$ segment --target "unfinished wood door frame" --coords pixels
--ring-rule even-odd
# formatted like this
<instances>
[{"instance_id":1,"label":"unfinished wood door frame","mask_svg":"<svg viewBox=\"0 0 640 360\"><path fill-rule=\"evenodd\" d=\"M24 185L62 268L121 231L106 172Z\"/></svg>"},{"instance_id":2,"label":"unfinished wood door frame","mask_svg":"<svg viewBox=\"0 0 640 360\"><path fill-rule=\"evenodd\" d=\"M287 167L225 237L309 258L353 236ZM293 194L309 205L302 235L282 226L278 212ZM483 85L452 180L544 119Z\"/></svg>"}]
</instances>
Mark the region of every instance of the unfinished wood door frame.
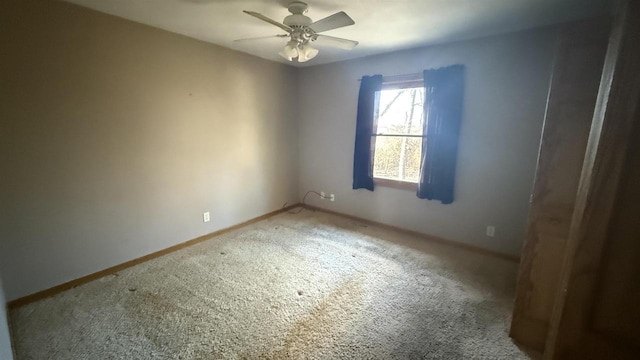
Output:
<instances>
[{"instance_id":1,"label":"unfinished wood door frame","mask_svg":"<svg viewBox=\"0 0 640 360\"><path fill-rule=\"evenodd\" d=\"M522 251L522 260L519 268L516 293L510 335L516 342L543 353L559 281L558 275L562 266L562 257L569 234L579 181L601 77L611 24L609 16L575 22L562 26L559 31L539 151L533 190L531 197L526 236Z\"/></svg>"},{"instance_id":2,"label":"unfinished wood door frame","mask_svg":"<svg viewBox=\"0 0 640 360\"><path fill-rule=\"evenodd\" d=\"M619 1L613 32L611 36L582 172L570 234L563 262L563 268L560 278L560 290L557 296L544 355L545 360L577 358L578 353L606 351L606 359L625 359L629 357L619 349L607 347L607 339L589 330L591 321L590 312L594 306L597 283L604 254L603 250L616 204L616 197L623 175L629 144L636 139L632 139L632 130L639 126L640 72L640 1Z\"/></svg>"}]
</instances>

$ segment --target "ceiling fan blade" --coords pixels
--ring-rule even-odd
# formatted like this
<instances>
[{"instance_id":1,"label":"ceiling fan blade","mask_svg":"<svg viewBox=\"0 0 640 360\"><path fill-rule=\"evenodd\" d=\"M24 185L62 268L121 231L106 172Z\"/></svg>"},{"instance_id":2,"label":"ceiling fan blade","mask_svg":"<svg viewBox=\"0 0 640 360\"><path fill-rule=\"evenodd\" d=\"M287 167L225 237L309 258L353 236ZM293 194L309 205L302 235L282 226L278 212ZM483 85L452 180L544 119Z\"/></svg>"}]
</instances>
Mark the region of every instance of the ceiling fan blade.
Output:
<instances>
[{"instance_id":1,"label":"ceiling fan blade","mask_svg":"<svg viewBox=\"0 0 640 360\"><path fill-rule=\"evenodd\" d=\"M351 50L357 46L359 42L351 40L318 34L317 39L313 42L320 45L329 46L335 47L347 50Z\"/></svg>"},{"instance_id":2,"label":"ceiling fan blade","mask_svg":"<svg viewBox=\"0 0 640 360\"><path fill-rule=\"evenodd\" d=\"M290 32L293 30L289 26L285 25L267 17L261 14L256 12L243 10L243 12L247 14L255 17L266 22L279 27L284 30L288 32Z\"/></svg>"},{"instance_id":3,"label":"ceiling fan blade","mask_svg":"<svg viewBox=\"0 0 640 360\"><path fill-rule=\"evenodd\" d=\"M308 26L317 33L351 25L355 24L354 20L348 16L345 12L341 11L325 18L317 21Z\"/></svg>"},{"instance_id":4,"label":"ceiling fan blade","mask_svg":"<svg viewBox=\"0 0 640 360\"><path fill-rule=\"evenodd\" d=\"M249 42L259 40L269 39L274 38L285 38L291 36L287 34L281 34L279 35L274 35L258 37L248 38L246 38L234 40L232 41L236 43Z\"/></svg>"}]
</instances>

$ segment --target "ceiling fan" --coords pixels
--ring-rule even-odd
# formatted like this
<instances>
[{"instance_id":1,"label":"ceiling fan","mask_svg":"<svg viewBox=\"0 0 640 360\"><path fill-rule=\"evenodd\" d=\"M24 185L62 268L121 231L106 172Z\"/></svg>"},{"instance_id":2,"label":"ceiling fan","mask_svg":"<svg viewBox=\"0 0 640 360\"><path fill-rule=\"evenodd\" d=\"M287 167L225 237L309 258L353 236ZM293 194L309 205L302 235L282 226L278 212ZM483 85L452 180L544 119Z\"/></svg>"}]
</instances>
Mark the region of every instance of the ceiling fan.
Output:
<instances>
[{"instance_id":1,"label":"ceiling fan","mask_svg":"<svg viewBox=\"0 0 640 360\"><path fill-rule=\"evenodd\" d=\"M245 10L243 12L264 21L276 26L288 33L284 34L253 38L236 40L236 42L250 41L277 37L278 38L290 38L279 55L291 62L296 57L298 62L305 62L314 58L318 54L319 50L312 47L311 42L320 45L331 46L343 49L350 50L357 46L358 42L356 41L318 34L322 32L355 24L355 22L343 11L339 12L317 21L313 22L308 16L304 15L309 8L306 3L299 1L293 1L288 5L288 9L291 14L284 18L282 23L278 22L259 13Z\"/></svg>"}]
</instances>

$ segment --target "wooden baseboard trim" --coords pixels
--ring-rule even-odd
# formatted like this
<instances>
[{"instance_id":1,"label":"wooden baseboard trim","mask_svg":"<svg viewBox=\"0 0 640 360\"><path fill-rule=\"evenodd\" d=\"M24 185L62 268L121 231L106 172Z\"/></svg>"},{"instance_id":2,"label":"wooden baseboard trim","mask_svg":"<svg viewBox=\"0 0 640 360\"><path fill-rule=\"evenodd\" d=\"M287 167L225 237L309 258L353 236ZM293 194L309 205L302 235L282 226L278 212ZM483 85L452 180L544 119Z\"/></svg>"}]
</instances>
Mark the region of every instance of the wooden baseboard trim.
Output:
<instances>
[{"instance_id":1,"label":"wooden baseboard trim","mask_svg":"<svg viewBox=\"0 0 640 360\"><path fill-rule=\"evenodd\" d=\"M257 217L235 225L206 234L190 240L126 262L79 278L11 301L7 305L8 309L14 309L39 300L50 297L64 291L92 281L118 272L153 259L202 242L211 238L246 226L268 218L296 207L301 206L301 204L294 204L283 208Z\"/></svg>"},{"instance_id":2,"label":"wooden baseboard trim","mask_svg":"<svg viewBox=\"0 0 640 360\"><path fill-rule=\"evenodd\" d=\"M325 209L310 205L304 204L303 206L307 209L322 212L347 218L357 221L396 231L406 234L418 237L425 240L470 251L503 259L513 262L518 263L520 262L520 257L509 254L502 253L478 247L431 235L386 224L330 210Z\"/></svg>"}]
</instances>

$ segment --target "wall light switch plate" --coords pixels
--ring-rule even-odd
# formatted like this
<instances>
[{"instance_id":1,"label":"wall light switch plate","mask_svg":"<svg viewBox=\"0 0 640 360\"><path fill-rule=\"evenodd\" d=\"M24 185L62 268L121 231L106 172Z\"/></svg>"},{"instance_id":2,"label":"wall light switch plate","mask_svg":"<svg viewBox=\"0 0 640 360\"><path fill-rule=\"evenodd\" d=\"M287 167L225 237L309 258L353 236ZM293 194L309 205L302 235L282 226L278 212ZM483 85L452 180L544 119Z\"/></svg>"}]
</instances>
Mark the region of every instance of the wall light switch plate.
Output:
<instances>
[{"instance_id":1,"label":"wall light switch plate","mask_svg":"<svg viewBox=\"0 0 640 360\"><path fill-rule=\"evenodd\" d=\"M494 237L495 235L495 227L493 226L487 226L486 231L486 235L490 237Z\"/></svg>"},{"instance_id":2,"label":"wall light switch plate","mask_svg":"<svg viewBox=\"0 0 640 360\"><path fill-rule=\"evenodd\" d=\"M203 222L209 222L210 220L210 213L208 212L204 212L203 215Z\"/></svg>"},{"instance_id":3,"label":"wall light switch plate","mask_svg":"<svg viewBox=\"0 0 640 360\"><path fill-rule=\"evenodd\" d=\"M330 201L333 202L335 201L335 196L334 194L330 194Z\"/></svg>"}]
</instances>

